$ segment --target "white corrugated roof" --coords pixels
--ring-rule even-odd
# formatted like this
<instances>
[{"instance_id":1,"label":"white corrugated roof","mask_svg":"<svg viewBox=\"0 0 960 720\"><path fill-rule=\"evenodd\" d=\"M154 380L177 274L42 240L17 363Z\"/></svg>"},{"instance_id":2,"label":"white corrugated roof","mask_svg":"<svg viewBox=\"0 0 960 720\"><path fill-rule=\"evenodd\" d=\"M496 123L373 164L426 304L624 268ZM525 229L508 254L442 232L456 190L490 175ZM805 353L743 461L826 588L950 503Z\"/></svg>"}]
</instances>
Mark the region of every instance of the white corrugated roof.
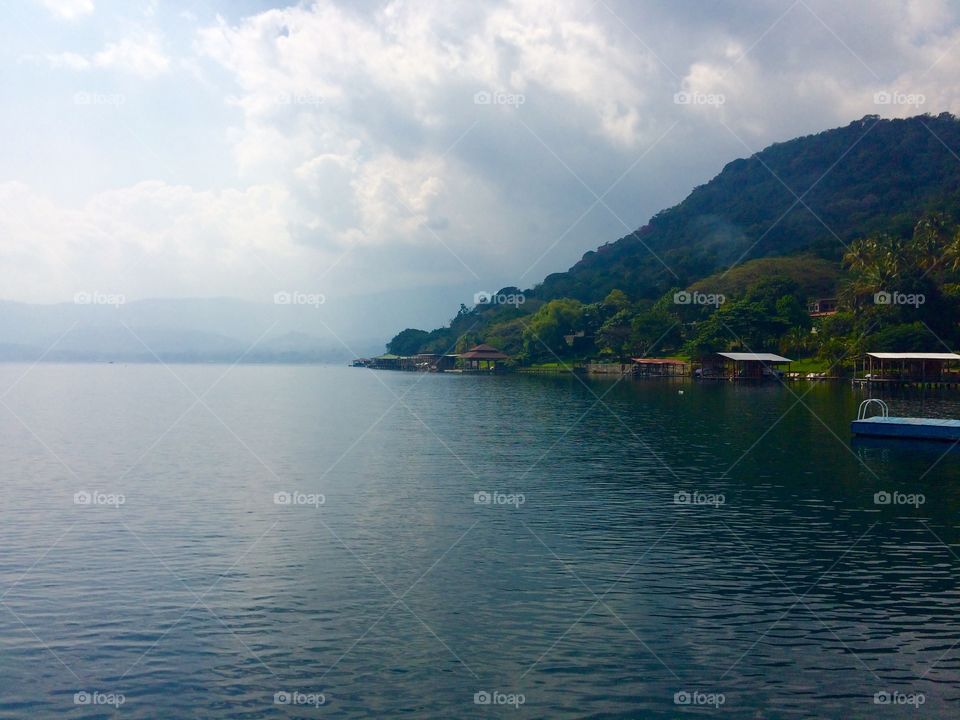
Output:
<instances>
[{"instance_id":1,"label":"white corrugated roof","mask_svg":"<svg viewBox=\"0 0 960 720\"><path fill-rule=\"evenodd\" d=\"M718 354L729 359L737 361L755 361L773 363L788 363L793 361L787 358L775 354L767 353L735 352L720 352Z\"/></svg>"},{"instance_id":2,"label":"white corrugated roof","mask_svg":"<svg viewBox=\"0 0 960 720\"><path fill-rule=\"evenodd\" d=\"M953 353L932 353L928 352L912 353L886 352L868 352L867 355L880 359L885 359L922 360L956 360L960 361L960 355Z\"/></svg>"}]
</instances>

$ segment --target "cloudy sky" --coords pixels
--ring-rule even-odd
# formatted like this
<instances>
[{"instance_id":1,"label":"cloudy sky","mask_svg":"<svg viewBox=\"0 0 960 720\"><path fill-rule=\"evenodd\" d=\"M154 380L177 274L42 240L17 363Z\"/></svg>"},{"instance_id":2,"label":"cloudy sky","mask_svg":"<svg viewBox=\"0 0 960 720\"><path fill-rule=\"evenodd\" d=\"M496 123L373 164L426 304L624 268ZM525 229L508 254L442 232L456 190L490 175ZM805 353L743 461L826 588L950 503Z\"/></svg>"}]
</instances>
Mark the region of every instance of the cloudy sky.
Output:
<instances>
[{"instance_id":1,"label":"cloudy sky","mask_svg":"<svg viewBox=\"0 0 960 720\"><path fill-rule=\"evenodd\" d=\"M230 296L269 302L279 289L323 293L329 298L397 290L444 300L435 320L450 316L449 296L512 284L528 287L575 262L583 252L627 233L719 172L725 163L777 141L848 123L870 113L893 116L960 110L960 4L941 0L708 0L322 1L287 5L258 1L22 0L0 6L3 101L0 105L0 298L34 302L65 302L81 291L125 294L126 298ZM876 104L877 92L900 93L901 102Z\"/></svg>"}]
</instances>

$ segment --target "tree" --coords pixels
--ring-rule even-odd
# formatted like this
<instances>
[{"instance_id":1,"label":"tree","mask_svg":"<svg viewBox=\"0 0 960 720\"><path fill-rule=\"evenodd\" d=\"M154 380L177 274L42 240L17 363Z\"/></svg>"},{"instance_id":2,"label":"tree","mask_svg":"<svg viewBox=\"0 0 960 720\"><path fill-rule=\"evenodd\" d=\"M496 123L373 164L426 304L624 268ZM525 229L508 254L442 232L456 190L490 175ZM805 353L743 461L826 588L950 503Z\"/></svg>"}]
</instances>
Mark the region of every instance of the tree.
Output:
<instances>
[{"instance_id":1,"label":"tree","mask_svg":"<svg viewBox=\"0 0 960 720\"><path fill-rule=\"evenodd\" d=\"M544 357L564 354L568 349L564 336L578 330L583 317L583 304L577 300L564 298L550 301L543 306L527 321L523 336L526 353L533 357Z\"/></svg>"},{"instance_id":2,"label":"tree","mask_svg":"<svg viewBox=\"0 0 960 720\"><path fill-rule=\"evenodd\" d=\"M806 309L794 295L784 295L777 300L775 307L777 316L787 327L797 329L808 330L811 326L811 319Z\"/></svg>"},{"instance_id":3,"label":"tree","mask_svg":"<svg viewBox=\"0 0 960 720\"><path fill-rule=\"evenodd\" d=\"M404 356L417 354L430 335L428 332L418 329L408 328L399 333L387 343L387 352L394 354Z\"/></svg>"},{"instance_id":4,"label":"tree","mask_svg":"<svg viewBox=\"0 0 960 720\"><path fill-rule=\"evenodd\" d=\"M601 349L616 355L622 364L629 351L629 341L631 333L631 324L632 316L629 310L623 308L605 322L598 333L597 344Z\"/></svg>"},{"instance_id":5,"label":"tree","mask_svg":"<svg viewBox=\"0 0 960 720\"><path fill-rule=\"evenodd\" d=\"M957 228L945 245L944 254L944 259L948 268L955 272L960 269L960 228Z\"/></svg>"},{"instance_id":6,"label":"tree","mask_svg":"<svg viewBox=\"0 0 960 720\"><path fill-rule=\"evenodd\" d=\"M883 329L870 337L870 344L876 351L891 352L944 351L938 340L921 321L908 324L894 325Z\"/></svg>"},{"instance_id":7,"label":"tree","mask_svg":"<svg viewBox=\"0 0 960 720\"><path fill-rule=\"evenodd\" d=\"M748 351L762 351L775 346L778 338L789 329L789 325L776 315L772 315L759 303L742 301L725 305L711 316L724 331L726 336L736 346Z\"/></svg>"},{"instance_id":8,"label":"tree","mask_svg":"<svg viewBox=\"0 0 960 720\"><path fill-rule=\"evenodd\" d=\"M933 270L943 251L943 246L936 247L935 243L946 237L937 227L936 223L919 225L912 238L908 239L884 233L876 234L855 241L843 258L843 262L850 270L850 279L842 289L842 297L854 307L862 305L864 299L881 292L899 291L904 292L916 292L915 286Z\"/></svg>"},{"instance_id":9,"label":"tree","mask_svg":"<svg viewBox=\"0 0 960 720\"><path fill-rule=\"evenodd\" d=\"M784 276L775 276L760 279L748 287L743 299L748 302L760 304L772 314L775 310L777 302L785 296L796 297L799 293L798 284L793 280Z\"/></svg>"},{"instance_id":10,"label":"tree","mask_svg":"<svg viewBox=\"0 0 960 720\"><path fill-rule=\"evenodd\" d=\"M610 291L604 299L603 304L611 308L616 312L627 309L630 305L630 301L627 295L622 291L618 289L615 289Z\"/></svg>"},{"instance_id":11,"label":"tree","mask_svg":"<svg viewBox=\"0 0 960 720\"><path fill-rule=\"evenodd\" d=\"M701 359L710 354L727 349L731 343L730 333L717 319L716 312L705 320L694 325L692 336L684 346L685 352L693 358Z\"/></svg>"},{"instance_id":12,"label":"tree","mask_svg":"<svg viewBox=\"0 0 960 720\"><path fill-rule=\"evenodd\" d=\"M838 312L837 314L819 319L817 325L816 341L819 345L817 357L827 362L830 369L851 366L856 357L862 354L864 348L862 334L858 329L858 322L856 316L851 312Z\"/></svg>"},{"instance_id":13,"label":"tree","mask_svg":"<svg viewBox=\"0 0 960 720\"><path fill-rule=\"evenodd\" d=\"M790 329L780 340L779 347L781 354L788 356L799 357L805 356L809 354L813 344L815 336L811 334L809 330L801 327L795 326Z\"/></svg>"},{"instance_id":14,"label":"tree","mask_svg":"<svg viewBox=\"0 0 960 720\"><path fill-rule=\"evenodd\" d=\"M630 340L631 347L639 354L644 355L675 347L679 341L681 327L678 319L671 315L660 310L652 309L636 315L632 320Z\"/></svg>"},{"instance_id":15,"label":"tree","mask_svg":"<svg viewBox=\"0 0 960 720\"><path fill-rule=\"evenodd\" d=\"M524 321L520 318L491 326L485 337L485 342L511 355L516 356L524 351Z\"/></svg>"}]
</instances>

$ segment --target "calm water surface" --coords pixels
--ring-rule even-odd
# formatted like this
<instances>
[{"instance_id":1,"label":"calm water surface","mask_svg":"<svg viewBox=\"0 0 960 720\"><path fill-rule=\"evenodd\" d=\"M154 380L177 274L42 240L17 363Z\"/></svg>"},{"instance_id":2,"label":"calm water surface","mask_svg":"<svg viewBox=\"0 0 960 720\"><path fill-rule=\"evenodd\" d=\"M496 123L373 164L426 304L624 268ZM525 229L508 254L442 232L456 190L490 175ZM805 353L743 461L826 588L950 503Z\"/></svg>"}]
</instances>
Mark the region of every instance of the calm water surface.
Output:
<instances>
[{"instance_id":1,"label":"calm water surface","mask_svg":"<svg viewBox=\"0 0 960 720\"><path fill-rule=\"evenodd\" d=\"M707 384L381 373L330 367L94 365L0 365L0 503L0 717L432 717L905 717L960 717L960 456L943 445L850 444L848 427L861 396L845 386ZM960 415L960 394L890 397L896 414ZM489 693L491 705L475 704L476 693Z\"/></svg>"}]
</instances>

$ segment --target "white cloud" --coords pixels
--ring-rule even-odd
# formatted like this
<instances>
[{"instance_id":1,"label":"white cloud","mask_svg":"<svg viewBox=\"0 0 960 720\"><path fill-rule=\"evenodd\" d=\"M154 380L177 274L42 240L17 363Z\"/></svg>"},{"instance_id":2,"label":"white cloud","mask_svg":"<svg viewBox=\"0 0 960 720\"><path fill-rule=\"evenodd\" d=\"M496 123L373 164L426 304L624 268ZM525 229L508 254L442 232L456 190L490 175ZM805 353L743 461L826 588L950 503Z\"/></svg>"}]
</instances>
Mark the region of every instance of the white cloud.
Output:
<instances>
[{"instance_id":1,"label":"white cloud","mask_svg":"<svg viewBox=\"0 0 960 720\"><path fill-rule=\"evenodd\" d=\"M39 0L40 4L42 5L57 17L66 20L72 20L82 16L92 14L95 8L93 0Z\"/></svg>"},{"instance_id":2,"label":"white cloud","mask_svg":"<svg viewBox=\"0 0 960 720\"><path fill-rule=\"evenodd\" d=\"M121 273L119 259L138 261L156 271L135 278L154 294L202 294L209 285L234 296L256 285L257 259L277 261L277 274L323 271L328 261L348 252L336 267L344 285L473 281L471 273L511 282L554 245L526 282L568 266L586 250L623 235L721 169L724 162L777 141L849 122L871 112L889 116L960 109L960 37L955 8L946 0L847 0L844 5L818 0L792 5L749 0L707 11L691 5L578 0L502 0L492 3L450 3L443 0L392 0L368 11L353 4L321 0L256 13L199 30L190 49L177 42L185 24L196 25L196 16L156 14L148 26L87 55L64 51L45 59L54 66L83 72L102 68L151 78L172 69L165 46L176 48L177 66L205 97L224 97L222 113L186 108L179 93L163 106L191 117L190 133L225 140L230 167L217 167L213 184L247 189L202 191L146 182L111 193L98 192L83 206L61 211L38 190L6 189L13 219L18 218L84 271ZM922 107L876 106L874 93L885 90L926 95ZM675 105L674 94L681 90L725 97L720 106ZM624 223L600 205L584 216L598 194L649 151L605 200ZM474 94L481 91L523 97L522 104L474 104ZM9 289L41 276L38 264L33 275L11 272ZM85 234L83 243L70 235L73 227L106 229L106 235ZM3 257L30 264L8 240ZM115 149L106 135L100 150L105 158ZM46 249L36 252L36 262L56 260ZM97 263L75 255L79 242ZM177 153L177 148L150 147L154 154Z\"/></svg>"},{"instance_id":3,"label":"white cloud","mask_svg":"<svg viewBox=\"0 0 960 720\"><path fill-rule=\"evenodd\" d=\"M119 190L98 193L80 207L64 208L20 183L0 183L0 266L18 271L5 271L2 276L6 295L32 301L67 300L71 292L92 288L125 294L132 298L179 295L268 297L277 287L315 271L311 264L324 259L316 253L307 253L293 242L287 229L291 211L286 193L281 187L255 186L242 190L207 192L150 181Z\"/></svg>"},{"instance_id":4,"label":"white cloud","mask_svg":"<svg viewBox=\"0 0 960 720\"><path fill-rule=\"evenodd\" d=\"M101 50L88 56L73 52L65 52L50 54L41 57L53 68L83 71L96 68L113 70L146 78L151 78L166 72L170 66L170 59L164 52L161 38L158 34L149 32L139 32L131 36L108 44ZM24 59L37 60L37 56L29 56Z\"/></svg>"},{"instance_id":5,"label":"white cloud","mask_svg":"<svg viewBox=\"0 0 960 720\"><path fill-rule=\"evenodd\" d=\"M231 26L224 21L199 33L198 50L231 72L239 91L229 100L243 111L243 124L229 133L241 178L266 178L289 187L303 212L302 234L321 244L376 246L399 243L430 246L450 261L449 249L471 269L462 272L484 273L493 258L502 263L505 256L535 258L540 251L517 240L517 229L544 218L550 210L527 203L522 193L550 192L535 181L547 162L555 172L566 173L547 150L524 129L553 124L578 135L584 127L611 156L636 150L663 132L644 110L652 83L659 82L660 66L649 53L617 45L596 19L584 18L583 6L572 2L517 2L487 7L429 1L417 3L390 3L368 18L326 2L263 12ZM515 139L518 152L494 148L495 156L465 159L480 135ZM525 98L523 107L473 104L477 91L506 92ZM559 232L552 229L537 241L547 245Z\"/></svg>"},{"instance_id":6,"label":"white cloud","mask_svg":"<svg viewBox=\"0 0 960 720\"><path fill-rule=\"evenodd\" d=\"M47 55L46 59L52 68L57 69L62 68L72 70L86 70L91 66L91 62L84 56L73 52L65 52L61 53Z\"/></svg>"},{"instance_id":7,"label":"white cloud","mask_svg":"<svg viewBox=\"0 0 960 720\"><path fill-rule=\"evenodd\" d=\"M170 61L163 51L161 40L156 33L142 33L107 45L104 49L94 55L91 62L95 67L115 69L145 77L152 77L168 70Z\"/></svg>"}]
</instances>

